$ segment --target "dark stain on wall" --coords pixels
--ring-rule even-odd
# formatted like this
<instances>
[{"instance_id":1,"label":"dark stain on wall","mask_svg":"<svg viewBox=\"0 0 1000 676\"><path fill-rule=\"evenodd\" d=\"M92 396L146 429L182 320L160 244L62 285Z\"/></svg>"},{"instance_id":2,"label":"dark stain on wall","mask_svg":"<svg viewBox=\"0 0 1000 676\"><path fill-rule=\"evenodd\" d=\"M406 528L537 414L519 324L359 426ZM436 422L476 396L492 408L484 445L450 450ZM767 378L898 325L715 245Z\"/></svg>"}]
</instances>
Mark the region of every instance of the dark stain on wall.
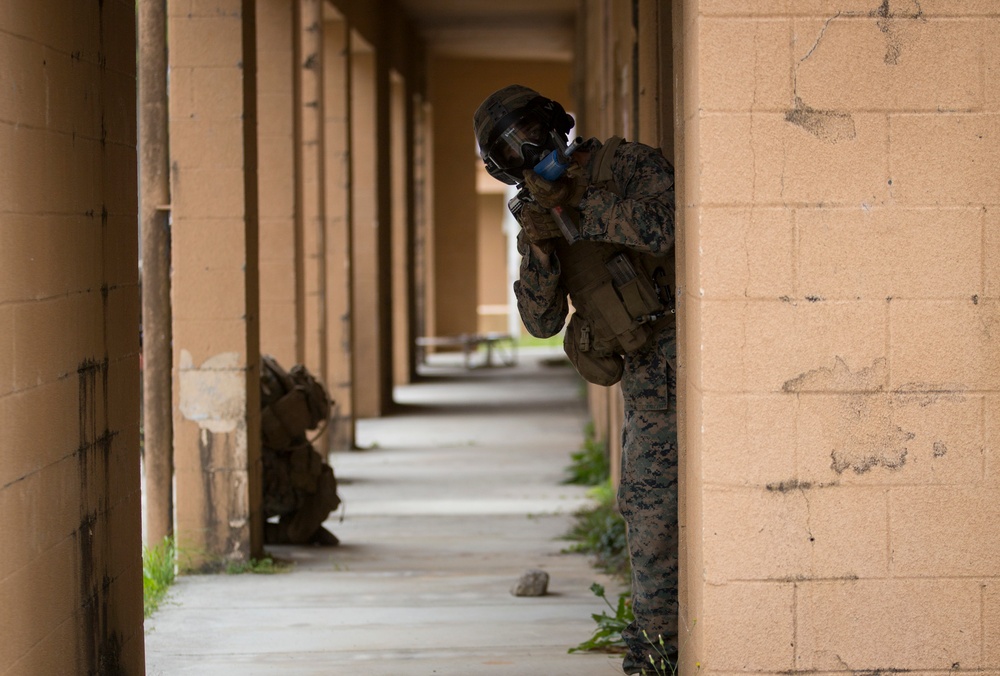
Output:
<instances>
[{"instance_id":1,"label":"dark stain on wall","mask_svg":"<svg viewBox=\"0 0 1000 676\"><path fill-rule=\"evenodd\" d=\"M80 672L97 676L124 676L125 672L122 662L122 638L111 626L111 589L113 582L108 573L112 557L108 519L111 506L110 488L112 443L116 434L108 429L107 418L109 402L108 361L106 357L102 361L86 360L78 366L79 408L79 446L76 454L80 481L80 523L75 533L79 566L79 652Z\"/></svg>"},{"instance_id":2,"label":"dark stain on wall","mask_svg":"<svg viewBox=\"0 0 1000 676\"><path fill-rule=\"evenodd\" d=\"M838 474L850 471L863 474L879 467L889 470L900 470L911 460L920 460L925 452L935 458L944 458L948 451L946 440L927 436L915 442L918 434L899 425L900 420L913 419L902 410L911 407L925 408L936 404L962 402L968 387L955 383L907 383L888 390L888 367L885 358L875 359L871 366L852 371L842 358L836 357L832 367L822 367L805 372L785 382L782 389L785 393L822 395L830 404L823 417L825 449L817 452L829 453L832 470ZM768 490L782 490L783 483L768 486Z\"/></svg>"},{"instance_id":3,"label":"dark stain on wall","mask_svg":"<svg viewBox=\"0 0 1000 676\"><path fill-rule=\"evenodd\" d=\"M853 118L850 113L831 110L817 110L805 104L800 98L796 97L795 107L786 111L785 116L786 121L799 127L821 140L830 143L836 143L851 140L856 137L856 126Z\"/></svg>"},{"instance_id":4,"label":"dark stain on wall","mask_svg":"<svg viewBox=\"0 0 1000 676\"><path fill-rule=\"evenodd\" d=\"M814 485L810 482L801 482L795 479L773 483L768 483L766 486L766 490L774 492L785 493L797 490L808 490Z\"/></svg>"},{"instance_id":5,"label":"dark stain on wall","mask_svg":"<svg viewBox=\"0 0 1000 676\"><path fill-rule=\"evenodd\" d=\"M214 490L214 480L217 464L214 458L216 435L205 429L201 429L199 437L199 450L202 473L204 504L204 545L207 552L220 552L218 540L219 523L214 508L216 501ZM205 572L218 572L221 568L221 561L208 559L200 565L200 571Z\"/></svg>"},{"instance_id":6,"label":"dark stain on wall","mask_svg":"<svg viewBox=\"0 0 1000 676\"><path fill-rule=\"evenodd\" d=\"M898 28L900 20L919 20L924 19L923 13L919 0L912 0L913 12L892 11L889 0L883 0L879 7L871 12L869 15L877 19L876 24L885 38L886 48L883 62L888 65L898 65L903 49L903 42Z\"/></svg>"}]
</instances>

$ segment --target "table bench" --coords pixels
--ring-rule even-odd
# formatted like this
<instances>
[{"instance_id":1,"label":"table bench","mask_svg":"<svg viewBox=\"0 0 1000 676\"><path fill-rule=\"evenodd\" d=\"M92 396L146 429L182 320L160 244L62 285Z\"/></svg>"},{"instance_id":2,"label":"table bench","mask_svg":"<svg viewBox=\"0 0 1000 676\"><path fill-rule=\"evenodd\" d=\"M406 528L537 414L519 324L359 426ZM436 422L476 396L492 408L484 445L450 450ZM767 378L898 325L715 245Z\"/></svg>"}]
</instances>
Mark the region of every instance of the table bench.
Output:
<instances>
[{"instance_id":1,"label":"table bench","mask_svg":"<svg viewBox=\"0 0 1000 676\"><path fill-rule=\"evenodd\" d=\"M494 332L488 333L465 333L454 336L417 337L416 342L418 349L420 363L426 363L426 347L460 347L463 353L465 368L470 369L480 367L507 366L514 366L517 362L516 342L511 334ZM473 357L481 345L486 347L486 353L483 362L478 365L474 363Z\"/></svg>"}]
</instances>

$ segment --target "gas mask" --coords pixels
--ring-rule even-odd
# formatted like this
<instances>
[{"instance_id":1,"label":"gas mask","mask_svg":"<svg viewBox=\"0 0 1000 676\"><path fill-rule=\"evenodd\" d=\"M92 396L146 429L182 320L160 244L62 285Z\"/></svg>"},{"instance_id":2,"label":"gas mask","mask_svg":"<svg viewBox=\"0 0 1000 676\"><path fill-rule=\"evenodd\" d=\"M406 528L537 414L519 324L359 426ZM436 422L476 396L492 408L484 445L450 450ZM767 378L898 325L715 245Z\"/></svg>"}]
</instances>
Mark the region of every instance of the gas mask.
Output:
<instances>
[{"instance_id":1,"label":"gas mask","mask_svg":"<svg viewBox=\"0 0 1000 676\"><path fill-rule=\"evenodd\" d=\"M532 89L519 85L511 85L495 92L485 99L475 113L474 124L481 157L489 174L498 180L511 185L523 183L523 169L533 167L554 149L565 147L567 135L575 123L559 103L540 95Z\"/></svg>"},{"instance_id":2,"label":"gas mask","mask_svg":"<svg viewBox=\"0 0 1000 676\"><path fill-rule=\"evenodd\" d=\"M533 167L552 151L561 146L555 131L549 128L539 119L531 115L515 122L500 134L487 153L487 163L491 162L502 172L516 178L519 184L523 180L523 169Z\"/></svg>"}]
</instances>

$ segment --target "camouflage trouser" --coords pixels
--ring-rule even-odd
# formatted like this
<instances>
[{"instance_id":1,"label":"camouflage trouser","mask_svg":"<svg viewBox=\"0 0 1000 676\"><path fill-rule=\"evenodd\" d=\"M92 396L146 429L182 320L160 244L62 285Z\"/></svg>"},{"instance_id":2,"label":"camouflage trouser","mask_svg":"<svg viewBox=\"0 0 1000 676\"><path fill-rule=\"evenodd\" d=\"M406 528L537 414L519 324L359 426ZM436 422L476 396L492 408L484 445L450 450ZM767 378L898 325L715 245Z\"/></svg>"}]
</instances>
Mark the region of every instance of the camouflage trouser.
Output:
<instances>
[{"instance_id":1,"label":"camouflage trouser","mask_svg":"<svg viewBox=\"0 0 1000 676\"><path fill-rule=\"evenodd\" d=\"M677 445L675 375L668 367L668 408L661 410L633 410L626 407L623 431L623 447L621 481L618 496L619 506L628 527L628 540L632 569L632 603L635 619L622 634L630 653L624 662L628 673L638 673L638 665L650 666L647 656L652 654L658 665L662 653L677 649L678 612L677 589L678 580ZM658 644L661 637L667 651Z\"/></svg>"}]
</instances>

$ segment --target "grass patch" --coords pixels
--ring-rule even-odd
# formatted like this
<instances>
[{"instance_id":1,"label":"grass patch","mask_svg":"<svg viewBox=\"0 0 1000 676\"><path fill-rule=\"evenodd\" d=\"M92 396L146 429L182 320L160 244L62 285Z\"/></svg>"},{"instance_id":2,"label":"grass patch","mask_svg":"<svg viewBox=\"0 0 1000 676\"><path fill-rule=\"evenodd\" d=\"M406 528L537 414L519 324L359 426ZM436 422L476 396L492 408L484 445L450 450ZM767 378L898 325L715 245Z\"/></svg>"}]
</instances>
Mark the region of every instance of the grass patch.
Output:
<instances>
[{"instance_id":1,"label":"grass patch","mask_svg":"<svg viewBox=\"0 0 1000 676\"><path fill-rule=\"evenodd\" d=\"M144 617L148 618L156 611L176 577L177 548L173 536L167 536L159 543L151 547L144 546L142 555L143 573L143 585Z\"/></svg>"},{"instance_id":2,"label":"grass patch","mask_svg":"<svg viewBox=\"0 0 1000 676\"><path fill-rule=\"evenodd\" d=\"M634 618L628 593L621 593L615 606L608 600L604 586L596 582L591 585L590 590L597 596L601 598L612 612L611 616L605 611L591 615L598 627L591 638L568 650L571 653L575 652L596 651L612 653L623 653L627 650L621 635L623 631Z\"/></svg>"},{"instance_id":3,"label":"grass patch","mask_svg":"<svg viewBox=\"0 0 1000 676\"><path fill-rule=\"evenodd\" d=\"M628 650L622 638L622 632L634 619L629 592L619 594L617 603L613 605L608 599L603 585L594 582L589 589L597 596L603 599L611 613L604 611L591 615L597 626L592 636L587 640L568 650L569 653L594 651L623 654ZM651 644L655 655L649 655L649 665L643 673L652 676L674 676L677 672L676 657L666 645L662 637L655 641L650 641L649 635L644 636Z\"/></svg>"},{"instance_id":4,"label":"grass patch","mask_svg":"<svg viewBox=\"0 0 1000 676\"><path fill-rule=\"evenodd\" d=\"M571 552L593 555L595 567L623 581L630 577L630 567L626 536L626 528L624 520L615 507L615 493L609 478L589 491L589 495L595 499L595 506L579 510L575 516L575 522L563 538L576 542L567 549Z\"/></svg>"},{"instance_id":5,"label":"grass patch","mask_svg":"<svg viewBox=\"0 0 1000 676\"><path fill-rule=\"evenodd\" d=\"M277 560L268 555L260 559L255 559L251 558L249 561L231 561L226 564L225 573L233 575L244 574L276 574L289 572L293 566L291 563L285 561Z\"/></svg>"},{"instance_id":6,"label":"grass patch","mask_svg":"<svg viewBox=\"0 0 1000 676\"><path fill-rule=\"evenodd\" d=\"M563 332L547 338L539 338L524 332L517 337L516 341L517 347L562 347L563 343Z\"/></svg>"},{"instance_id":7,"label":"grass patch","mask_svg":"<svg viewBox=\"0 0 1000 676\"><path fill-rule=\"evenodd\" d=\"M608 481L610 477L610 465L607 444L595 438L593 421L587 423L585 430L584 440L580 450L571 454L571 464L566 468L569 476L563 483L592 486L598 486Z\"/></svg>"}]
</instances>

